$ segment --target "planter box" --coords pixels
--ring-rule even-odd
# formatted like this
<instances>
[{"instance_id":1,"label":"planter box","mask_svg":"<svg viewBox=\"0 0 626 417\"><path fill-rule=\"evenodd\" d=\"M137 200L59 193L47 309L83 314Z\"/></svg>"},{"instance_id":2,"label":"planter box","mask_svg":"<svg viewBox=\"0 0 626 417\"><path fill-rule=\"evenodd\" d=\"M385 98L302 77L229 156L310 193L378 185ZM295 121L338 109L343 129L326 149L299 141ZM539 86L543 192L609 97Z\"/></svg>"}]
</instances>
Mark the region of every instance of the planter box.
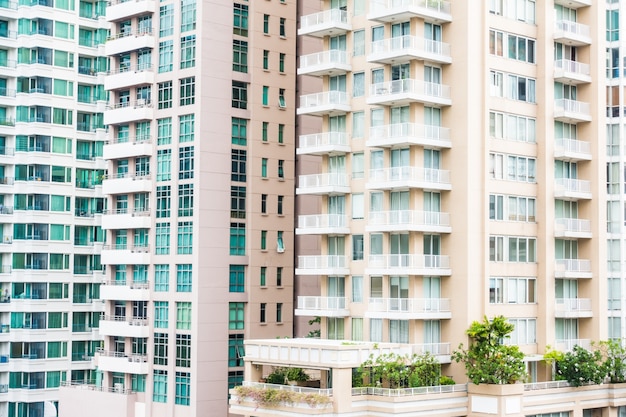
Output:
<instances>
[{"instance_id":1,"label":"planter box","mask_svg":"<svg viewBox=\"0 0 626 417\"><path fill-rule=\"evenodd\" d=\"M472 416L504 416L511 417L524 416L522 403L524 392L524 384L505 384L501 385L495 384L482 384L478 385L472 384L468 384L469 414Z\"/></svg>"}]
</instances>

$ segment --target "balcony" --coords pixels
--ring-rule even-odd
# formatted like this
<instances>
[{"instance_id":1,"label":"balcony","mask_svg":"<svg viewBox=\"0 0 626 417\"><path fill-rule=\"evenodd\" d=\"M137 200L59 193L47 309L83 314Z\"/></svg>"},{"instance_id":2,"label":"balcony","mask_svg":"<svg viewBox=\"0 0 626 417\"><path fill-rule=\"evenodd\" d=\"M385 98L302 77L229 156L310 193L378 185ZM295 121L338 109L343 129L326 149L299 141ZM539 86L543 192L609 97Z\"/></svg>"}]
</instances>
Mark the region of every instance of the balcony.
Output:
<instances>
[{"instance_id":1,"label":"balcony","mask_svg":"<svg viewBox=\"0 0 626 417\"><path fill-rule=\"evenodd\" d=\"M567 84L591 83L590 66L584 63L565 59L555 60L554 67L554 81L561 82Z\"/></svg>"},{"instance_id":2,"label":"balcony","mask_svg":"<svg viewBox=\"0 0 626 417\"><path fill-rule=\"evenodd\" d=\"M568 45L575 46L579 46L590 45L592 42L589 26L575 22L566 20L559 20L555 22L554 41Z\"/></svg>"},{"instance_id":3,"label":"balcony","mask_svg":"<svg viewBox=\"0 0 626 417\"><path fill-rule=\"evenodd\" d=\"M103 300L120 300L143 301L148 301L150 292L148 282L141 282L109 281L100 286L100 298Z\"/></svg>"},{"instance_id":4,"label":"balcony","mask_svg":"<svg viewBox=\"0 0 626 417\"><path fill-rule=\"evenodd\" d=\"M124 102L115 104L108 106L104 114L104 124L108 125L113 124L123 124L135 121L145 120L149 120L153 119L154 111L152 100L140 99L133 102Z\"/></svg>"},{"instance_id":5,"label":"balcony","mask_svg":"<svg viewBox=\"0 0 626 417\"><path fill-rule=\"evenodd\" d=\"M556 4L564 6L569 8L576 9L583 7L587 7L592 5L592 1L590 0L554 0L554 4Z\"/></svg>"},{"instance_id":6,"label":"balcony","mask_svg":"<svg viewBox=\"0 0 626 417\"><path fill-rule=\"evenodd\" d=\"M350 229L348 226L348 217L344 214L322 214L318 215L300 215L298 218L298 226L296 229L296 235L345 235L350 233Z\"/></svg>"},{"instance_id":7,"label":"balcony","mask_svg":"<svg viewBox=\"0 0 626 417\"><path fill-rule=\"evenodd\" d=\"M555 278L578 279L578 278L585 279L592 278L593 276L591 268L591 261L586 259L557 259L555 262Z\"/></svg>"},{"instance_id":8,"label":"balcony","mask_svg":"<svg viewBox=\"0 0 626 417\"><path fill-rule=\"evenodd\" d=\"M371 275L405 275L446 276L452 275L449 262L449 257L445 255L411 254L387 254L383 255L370 255L366 269L366 274Z\"/></svg>"},{"instance_id":9,"label":"balcony","mask_svg":"<svg viewBox=\"0 0 626 417\"><path fill-rule=\"evenodd\" d=\"M364 317L371 318L399 320L422 319L451 319L450 303L450 299L438 299L434 298L428 299L406 298L370 298L367 311Z\"/></svg>"},{"instance_id":10,"label":"balcony","mask_svg":"<svg viewBox=\"0 0 626 417\"><path fill-rule=\"evenodd\" d=\"M99 335L104 336L139 337L149 337L149 324L147 318L132 318L124 316L111 316L103 315L99 322Z\"/></svg>"},{"instance_id":11,"label":"balcony","mask_svg":"<svg viewBox=\"0 0 626 417\"><path fill-rule=\"evenodd\" d=\"M341 317L347 317L351 314L349 310L346 306L348 300L344 297L326 297L304 296L299 296L297 300L297 307L294 315L301 316Z\"/></svg>"},{"instance_id":12,"label":"balcony","mask_svg":"<svg viewBox=\"0 0 626 417\"><path fill-rule=\"evenodd\" d=\"M555 197L569 200L592 199L591 186L591 182L586 180L582 180L567 178L557 178L555 181Z\"/></svg>"},{"instance_id":13,"label":"balcony","mask_svg":"<svg viewBox=\"0 0 626 417\"><path fill-rule=\"evenodd\" d=\"M394 232L409 231L431 233L451 233L450 218L449 213L425 211L405 210L394 210L390 211L370 211L367 220L366 232Z\"/></svg>"},{"instance_id":14,"label":"balcony","mask_svg":"<svg viewBox=\"0 0 626 417\"><path fill-rule=\"evenodd\" d=\"M371 43L371 52L367 57L367 61L382 64L398 64L408 62L412 60L420 60L444 64L449 64L452 62L450 48L449 44L433 40L412 36L406 35L375 41Z\"/></svg>"},{"instance_id":15,"label":"balcony","mask_svg":"<svg viewBox=\"0 0 626 417\"><path fill-rule=\"evenodd\" d=\"M555 237L576 238L591 238L592 236L590 220L574 218L557 218L555 221Z\"/></svg>"},{"instance_id":16,"label":"balcony","mask_svg":"<svg viewBox=\"0 0 626 417\"><path fill-rule=\"evenodd\" d=\"M315 37L336 36L344 34L347 32L352 30L352 28L348 21L348 14L346 11L338 9L331 9L300 17L300 27L298 31L298 36L307 35Z\"/></svg>"},{"instance_id":17,"label":"balcony","mask_svg":"<svg viewBox=\"0 0 626 417\"><path fill-rule=\"evenodd\" d=\"M589 142L576 140L574 139L561 138L559 139L555 139L554 158L560 160L575 161L588 160L592 159L591 151Z\"/></svg>"},{"instance_id":18,"label":"balcony","mask_svg":"<svg viewBox=\"0 0 626 417\"><path fill-rule=\"evenodd\" d=\"M413 352L418 355L422 355L428 353L434 356L438 359L440 363L451 363L451 354L450 343L427 343L423 344L412 344Z\"/></svg>"},{"instance_id":19,"label":"balcony","mask_svg":"<svg viewBox=\"0 0 626 417\"><path fill-rule=\"evenodd\" d=\"M334 76L344 74L353 70L349 61L347 52L340 50L328 50L317 53L300 56L300 66L297 71L297 75L325 76L330 75Z\"/></svg>"},{"instance_id":20,"label":"balcony","mask_svg":"<svg viewBox=\"0 0 626 417\"><path fill-rule=\"evenodd\" d=\"M396 167L370 170L368 182L366 184L366 189L383 190L389 190L415 188L422 189L451 190L450 176L450 172L446 170L423 168L408 166Z\"/></svg>"},{"instance_id":21,"label":"balcony","mask_svg":"<svg viewBox=\"0 0 626 417\"><path fill-rule=\"evenodd\" d=\"M125 209L115 210L107 210L102 217L102 228L106 230L117 229L134 229L139 228L146 229L151 227L150 210L140 210L132 211Z\"/></svg>"},{"instance_id":22,"label":"balcony","mask_svg":"<svg viewBox=\"0 0 626 417\"><path fill-rule=\"evenodd\" d=\"M437 23L444 23L452 21L451 10L451 5L449 1L437 0L370 0L369 9L370 13L367 15L367 19L382 22L400 22L414 18L418 18Z\"/></svg>"},{"instance_id":23,"label":"balcony","mask_svg":"<svg viewBox=\"0 0 626 417\"><path fill-rule=\"evenodd\" d=\"M370 94L367 98L366 103L372 105L392 105L396 106L405 105L416 102L434 106L450 106L452 103L450 96L450 87L439 83L433 83L415 79L403 79L386 82L377 83L370 86Z\"/></svg>"},{"instance_id":24,"label":"balcony","mask_svg":"<svg viewBox=\"0 0 626 417\"><path fill-rule=\"evenodd\" d=\"M593 316L591 299L575 298L557 298L555 308L555 317L560 318L589 318Z\"/></svg>"},{"instance_id":25,"label":"balcony","mask_svg":"<svg viewBox=\"0 0 626 417\"><path fill-rule=\"evenodd\" d=\"M150 174L146 173L131 174L127 173L121 174L109 174L102 183L103 191L104 194L127 194L144 192L148 192L152 191L152 183Z\"/></svg>"},{"instance_id":26,"label":"balcony","mask_svg":"<svg viewBox=\"0 0 626 417\"><path fill-rule=\"evenodd\" d=\"M348 266L348 260L347 256L341 255L314 255L310 256L298 256L298 265L295 271L295 275L350 275L350 270Z\"/></svg>"},{"instance_id":27,"label":"balcony","mask_svg":"<svg viewBox=\"0 0 626 417\"><path fill-rule=\"evenodd\" d=\"M157 45L156 39L153 35L152 28L144 28L142 29L133 31L129 30L117 34L108 39L105 45L105 54L110 56L113 55L118 55L127 52L144 49L154 49Z\"/></svg>"},{"instance_id":28,"label":"balcony","mask_svg":"<svg viewBox=\"0 0 626 417\"><path fill-rule=\"evenodd\" d=\"M101 252L101 263L106 265L143 264L150 264L150 247L147 245L140 246L120 245L105 245Z\"/></svg>"},{"instance_id":29,"label":"balcony","mask_svg":"<svg viewBox=\"0 0 626 417\"><path fill-rule=\"evenodd\" d=\"M556 351L567 352L572 351L575 345L583 347L584 349L591 350L592 346L591 345L591 341L588 339L557 339L554 347Z\"/></svg>"},{"instance_id":30,"label":"balcony","mask_svg":"<svg viewBox=\"0 0 626 417\"><path fill-rule=\"evenodd\" d=\"M109 351L99 350L96 356L97 368L107 372L116 372L138 374L140 375L148 373L149 369L148 359L147 355L138 355L134 354L128 355L124 353Z\"/></svg>"},{"instance_id":31,"label":"balcony","mask_svg":"<svg viewBox=\"0 0 626 417\"><path fill-rule=\"evenodd\" d=\"M113 1L109 1L106 10L106 20L109 22L113 22L128 19L138 15L151 14L155 13L157 8L155 3L150 0L115 0Z\"/></svg>"},{"instance_id":32,"label":"balcony","mask_svg":"<svg viewBox=\"0 0 626 417\"><path fill-rule=\"evenodd\" d=\"M316 116L333 115L339 115L347 113L351 111L350 101L347 93L342 91L328 91L324 92L316 93L300 96L300 105L297 110L297 115L312 115Z\"/></svg>"},{"instance_id":33,"label":"balcony","mask_svg":"<svg viewBox=\"0 0 626 417\"><path fill-rule=\"evenodd\" d=\"M303 175L299 176L298 185L296 192L297 195L329 195L346 194L350 193L350 188L348 175L343 173L325 173L321 174Z\"/></svg>"},{"instance_id":34,"label":"balcony","mask_svg":"<svg viewBox=\"0 0 626 417\"><path fill-rule=\"evenodd\" d=\"M592 120L591 112L589 103L566 99L556 99L554 106L554 116L555 120L569 123L588 122Z\"/></svg>"},{"instance_id":35,"label":"balcony","mask_svg":"<svg viewBox=\"0 0 626 417\"><path fill-rule=\"evenodd\" d=\"M299 155L309 154L310 155L332 155L349 153L351 149L349 141L349 134L345 132L325 132L299 136L299 146L296 152Z\"/></svg>"},{"instance_id":36,"label":"balcony","mask_svg":"<svg viewBox=\"0 0 626 417\"><path fill-rule=\"evenodd\" d=\"M107 160L131 158L142 156L147 156L152 154L152 138L149 136L143 136L139 137L125 138L123 142L117 139L108 141L103 148L103 158Z\"/></svg>"},{"instance_id":37,"label":"balcony","mask_svg":"<svg viewBox=\"0 0 626 417\"><path fill-rule=\"evenodd\" d=\"M116 90L131 86L139 85L154 84L155 73L153 65L144 65L138 66L124 66L115 71L109 71L104 80L104 85L106 90Z\"/></svg>"},{"instance_id":38,"label":"balcony","mask_svg":"<svg viewBox=\"0 0 626 417\"><path fill-rule=\"evenodd\" d=\"M424 125L412 123L398 123L382 126L378 126L370 128L369 140L365 143L369 147L383 147L412 146L412 145L433 147L438 148L449 148L452 146L450 136L450 129L438 126Z\"/></svg>"}]
</instances>

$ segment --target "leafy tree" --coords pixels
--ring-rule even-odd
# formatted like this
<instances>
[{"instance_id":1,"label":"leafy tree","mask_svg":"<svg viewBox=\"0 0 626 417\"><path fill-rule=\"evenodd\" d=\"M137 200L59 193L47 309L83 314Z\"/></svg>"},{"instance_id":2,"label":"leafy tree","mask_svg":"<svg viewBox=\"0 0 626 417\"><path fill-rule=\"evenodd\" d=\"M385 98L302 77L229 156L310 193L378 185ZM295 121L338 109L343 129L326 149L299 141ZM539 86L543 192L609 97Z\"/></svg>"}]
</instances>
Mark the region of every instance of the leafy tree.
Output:
<instances>
[{"instance_id":1,"label":"leafy tree","mask_svg":"<svg viewBox=\"0 0 626 417\"><path fill-rule=\"evenodd\" d=\"M441 366L434 356L428 353L421 355L415 354L411 356L391 353L379 355L375 359L372 354L369 359L362 363L353 375L353 387L366 386L377 386L387 382L391 388L402 387L410 387L433 386L438 385L440 380L440 372ZM364 383L367 379L368 383Z\"/></svg>"},{"instance_id":2,"label":"leafy tree","mask_svg":"<svg viewBox=\"0 0 626 417\"><path fill-rule=\"evenodd\" d=\"M589 383L601 384L606 376L606 370L602 359L602 353L598 350L590 351L576 344L572 351L564 353L555 363L556 378L560 380L567 380L571 386L577 387Z\"/></svg>"},{"instance_id":3,"label":"leafy tree","mask_svg":"<svg viewBox=\"0 0 626 417\"><path fill-rule=\"evenodd\" d=\"M518 346L512 345L504 345L503 340L509 337L515 327L502 316L498 316L490 320L485 316L482 322L474 321L465 333L472 339L467 349L461 343L452 356L455 362L464 362L467 376L473 384L483 383L490 384L510 384L515 383L526 378L526 371L524 361L524 354L520 351Z\"/></svg>"},{"instance_id":4,"label":"leafy tree","mask_svg":"<svg viewBox=\"0 0 626 417\"><path fill-rule=\"evenodd\" d=\"M321 336L321 329L317 328L317 329L310 330L308 334L305 336L308 338L320 338ZM316 317L308 321L308 324L312 326L317 324L318 325L322 324L321 323L321 316L316 316Z\"/></svg>"},{"instance_id":5,"label":"leafy tree","mask_svg":"<svg viewBox=\"0 0 626 417\"><path fill-rule=\"evenodd\" d=\"M603 353L604 360L603 365L606 373L609 378L611 383L619 383L626 382L626 348L622 346L619 342L612 340L600 342L599 345L600 349Z\"/></svg>"}]
</instances>

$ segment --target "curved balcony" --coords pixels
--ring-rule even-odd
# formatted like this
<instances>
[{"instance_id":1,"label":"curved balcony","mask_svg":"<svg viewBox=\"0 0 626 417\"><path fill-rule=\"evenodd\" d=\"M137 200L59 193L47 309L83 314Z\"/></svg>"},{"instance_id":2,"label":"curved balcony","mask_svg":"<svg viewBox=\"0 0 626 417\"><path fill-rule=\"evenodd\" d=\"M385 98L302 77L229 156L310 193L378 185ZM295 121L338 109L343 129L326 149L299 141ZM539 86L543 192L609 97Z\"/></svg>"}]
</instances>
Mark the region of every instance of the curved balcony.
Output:
<instances>
[{"instance_id":1,"label":"curved balcony","mask_svg":"<svg viewBox=\"0 0 626 417\"><path fill-rule=\"evenodd\" d=\"M367 57L367 61L383 64L397 64L411 61L412 60L421 60L443 64L448 64L452 62L450 48L449 44L437 41L414 36L406 35L379 40L371 43L371 52Z\"/></svg>"},{"instance_id":2,"label":"curved balcony","mask_svg":"<svg viewBox=\"0 0 626 417\"><path fill-rule=\"evenodd\" d=\"M326 297L304 296L299 296L297 300L297 307L295 311L295 315L300 316L311 316L334 317L347 317L351 314L347 306L347 299L344 297Z\"/></svg>"},{"instance_id":3,"label":"curved balcony","mask_svg":"<svg viewBox=\"0 0 626 417\"><path fill-rule=\"evenodd\" d=\"M591 224L590 220L574 218L557 218L555 221L555 237L576 238L592 238Z\"/></svg>"},{"instance_id":4,"label":"curved balcony","mask_svg":"<svg viewBox=\"0 0 626 417\"><path fill-rule=\"evenodd\" d=\"M367 104L374 105L395 105L393 106L406 105L412 103L419 103L436 106L449 106L452 104L449 86L415 79L404 79L372 84L370 87L370 93L366 100Z\"/></svg>"},{"instance_id":5,"label":"curved balcony","mask_svg":"<svg viewBox=\"0 0 626 417\"><path fill-rule=\"evenodd\" d=\"M554 61L554 81L575 85L578 84L591 82L590 67L588 64L576 61L564 59Z\"/></svg>"},{"instance_id":6,"label":"curved balcony","mask_svg":"<svg viewBox=\"0 0 626 417\"><path fill-rule=\"evenodd\" d=\"M297 110L297 115L312 115L316 116L333 115L338 115L347 113L351 111L350 101L347 93L342 91L328 91L324 92L316 93L300 96L300 105Z\"/></svg>"},{"instance_id":7,"label":"curved balcony","mask_svg":"<svg viewBox=\"0 0 626 417\"><path fill-rule=\"evenodd\" d=\"M449 213L425 211L407 210L394 210L390 211L370 211L367 220L366 232L392 232L409 231L433 233L451 233L450 221L450 217Z\"/></svg>"},{"instance_id":8,"label":"curved balcony","mask_svg":"<svg viewBox=\"0 0 626 417\"><path fill-rule=\"evenodd\" d=\"M568 99L556 99L554 106L554 116L555 120L570 123L588 122L592 120L591 112L589 103Z\"/></svg>"},{"instance_id":9,"label":"curved balcony","mask_svg":"<svg viewBox=\"0 0 626 417\"><path fill-rule=\"evenodd\" d=\"M558 139L555 139L554 158L560 160L575 161L588 160L592 159L591 151L589 142L565 138Z\"/></svg>"},{"instance_id":10,"label":"curved balcony","mask_svg":"<svg viewBox=\"0 0 626 417\"><path fill-rule=\"evenodd\" d=\"M147 228L151 227L150 211L146 209L144 210L138 210L132 211L125 209L115 209L104 212L102 219L102 228L106 230L115 229L126 229Z\"/></svg>"},{"instance_id":11,"label":"curved balcony","mask_svg":"<svg viewBox=\"0 0 626 417\"><path fill-rule=\"evenodd\" d=\"M312 256L298 256L298 266L295 271L295 275L349 275L350 271L348 265L348 260L347 256L341 255L314 255Z\"/></svg>"},{"instance_id":12,"label":"curved balcony","mask_svg":"<svg viewBox=\"0 0 626 417\"><path fill-rule=\"evenodd\" d=\"M99 326L99 335L104 336L139 337L148 337L150 328L149 323L147 318L135 318L123 316L112 316L104 315L100 317Z\"/></svg>"},{"instance_id":13,"label":"curved balcony","mask_svg":"<svg viewBox=\"0 0 626 417\"><path fill-rule=\"evenodd\" d=\"M321 214L319 215L302 215L298 217L298 226L296 229L296 235L320 235L324 234L333 235L345 235L350 233L350 229L348 226L348 217L344 214Z\"/></svg>"},{"instance_id":14,"label":"curved balcony","mask_svg":"<svg viewBox=\"0 0 626 417\"><path fill-rule=\"evenodd\" d=\"M367 311L365 317L372 318L402 320L419 319L451 319L450 303L450 299L444 299L432 298L428 299L406 298L370 298Z\"/></svg>"},{"instance_id":15,"label":"curved balcony","mask_svg":"<svg viewBox=\"0 0 626 417\"><path fill-rule=\"evenodd\" d=\"M450 175L450 171L435 169L406 166L396 167L370 170L368 182L366 184L366 189L384 190L407 189L411 188L445 190L451 190Z\"/></svg>"},{"instance_id":16,"label":"curved balcony","mask_svg":"<svg viewBox=\"0 0 626 417\"><path fill-rule=\"evenodd\" d=\"M567 20L558 20L555 22L554 41L568 45L577 46L589 45L592 43L591 32L589 26Z\"/></svg>"},{"instance_id":17,"label":"curved balcony","mask_svg":"<svg viewBox=\"0 0 626 417\"><path fill-rule=\"evenodd\" d=\"M324 173L322 174L303 175L299 176L298 185L296 192L297 195L302 195L306 194L313 195L329 195L346 194L350 193L350 187L348 175L341 173Z\"/></svg>"},{"instance_id":18,"label":"curved balcony","mask_svg":"<svg viewBox=\"0 0 626 417\"><path fill-rule=\"evenodd\" d=\"M110 174L103 180L102 184L103 194L129 194L143 192L148 192L152 191L152 183L150 173L138 173L134 174L130 173L124 173L120 174Z\"/></svg>"},{"instance_id":19,"label":"curved balcony","mask_svg":"<svg viewBox=\"0 0 626 417\"><path fill-rule=\"evenodd\" d=\"M148 245L133 246L129 245L105 245L101 252L101 262L106 265L143 264L150 264L150 246Z\"/></svg>"},{"instance_id":20,"label":"curved balcony","mask_svg":"<svg viewBox=\"0 0 626 417\"><path fill-rule=\"evenodd\" d=\"M153 84L155 79L155 73L153 65L128 66L124 66L116 70L107 72L107 74L104 80L104 85L106 90L115 90L131 86Z\"/></svg>"},{"instance_id":21,"label":"curved balcony","mask_svg":"<svg viewBox=\"0 0 626 417\"><path fill-rule=\"evenodd\" d=\"M330 9L324 11L308 15L302 16L300 20L300 28L298 31L298 36L307 35L315 37L335 36L340 35L352 30L352 28L348 20L348 14L346 11L338 9Z\"/></svg>"},{"instance_id":22,"label":"curved balcony","mask_svg":"<svg viewBox=\"0 0 626 417\"><path fill-rule=\"evenodd\" d=\"M557 259L555 262L555 278L579 279L577 278L585 279L592 278L593 276L591 268L591 261L586 259Z\"/></svg>"},{"instance_id":23,"label":"curved balcony","mask_svg":"<svg viewBox=\"0 0 626 417\"><path fill-rule=\"evenodd\" d=\"M106 20L109 22L113 22L126 19L129 19L135 16L155 13L157 8L155 3L150 0L114 0L108 2L106 9Z\"/></svg>"},{"instance_id":24,"label":"curved balcony","mask_svg":"<svg viewBox=\"0 0 626 417\"><path fill-rule=\"evenodd\" d=\"M557 298L555 301L555 317L560 318L589 318L593 316L591 299L577 298Z\"/></svg>"},{"instance_id":25,"label":"curved balcony","mask_svg":"<svg viewBox=\"0 0 626 417\"><path fill-rule=\"evenodd\" d=\"M368 261L366 268L366 274L371 275L405 275L446 276L452 275L449 262L449 257L445 255L436 255L398 254L386 254L382 255L370 255Z\"/></svg>"},{"instance_id":26,"label":"curved balcony","mask_svg":"<svg viewBox=\"0 0 626 417\"><path fill-rule=\"evenodd\" d=\"M338 50L327 50L321 52L300 56L300 66L297 71L298 75L324 76L329 75L333 75L334 76L344 74L351 71L352 67L348 58L348 55L346 51Z\"/></svg>"},{"instance_id":27,"label":"curved balcony","mask_svg":"<svg viewBox=\"0 0 626 417\"><path fill-rule=\"evenodd\" d=\"M591 186L591 182L586 180L582 180L567 178L557 178L555 181L555 197L569 200L592 199Z\"/></svg>"},{"instance_id":28,"label":"curved balcony","mask_svg":"<svg viewBox=\"0 0 626 417\"><path fill-rule=\"evenodd\" d=\"M100 285L100 298L103 300L120 300L143 301L147 301L150 295L149 282L137 282L115 281L109 281Z\"/></svg>"},{"instance_id":29,"label":"curved balcony","mask_svg":"<svg viewBox=\"0 0 626 417\"><path fill-rule=\"evenodd\" d=\"M156 38L153 33L151 28L143 28L135 31L129 30L116 34L108 39L105 45L105 54L109 56L116 55L127 52L143 49L154 49L157 45Z\"/></svg>"},{"instance_id":30,"label":"curved balcony","mask_svg":"<svg viewBox=\"0 0 626 417\"><path fill-rule=\"evenodd\" d=\"M349 141L349 134L345 132L325 132L319 133L299 136L299 146L295 152L299 155L307 154L312 155L332 155L349 153L351 149Z\"/></svg>"},{"instance_id":31,"label":"curved balcony","mask_svg":"<svg viewBox=\"0 0 626 417\"><path fill-rule=\"evenodd\" d=\"M451 4L449 1L437 0L370 0L369 7L370 12L367 16L367 20L373 20L383 22L395 22L408 20L412 18L419 18L442 23L448 22L452 22L451 9Z\"/></svg>"},{"instance_id":32,"label":"curved balcony","mask_svg":"<svg viewBox=\"0 0 626 417\"><path fill-rule=\"evenodd\" d=\"M413 123L397 123L388 125L380 126L370 128L369 140L365 143L369 147L383 147L410 146L414 145L441 148L449 148L452 146L450 136L450 129L438 126L424 125Z\"/></svg>"},{"instance_id":33,"label":"curved balcony","mask_svg":"<svg viewBox=\"0 0 626 417\"><path fill-rule=\"evenodd\" d=\"M138 374L147 374L149 370L150 366L147 355L128 354L112 351L98 350L95 361L99 369L109 372L116 372Z\"/></svg>"}]
</instances>

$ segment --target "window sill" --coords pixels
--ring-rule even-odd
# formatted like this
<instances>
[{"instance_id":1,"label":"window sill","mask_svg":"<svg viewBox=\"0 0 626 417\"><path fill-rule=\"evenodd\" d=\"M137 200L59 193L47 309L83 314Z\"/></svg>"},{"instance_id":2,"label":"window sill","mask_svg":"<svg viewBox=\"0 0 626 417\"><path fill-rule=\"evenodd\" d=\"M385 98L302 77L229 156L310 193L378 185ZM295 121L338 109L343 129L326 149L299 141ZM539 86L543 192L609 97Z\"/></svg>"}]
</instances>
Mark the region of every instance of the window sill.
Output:
<instances>
[{"instance_id":1,"label":"window sill","mask_svg":"<svg viewBox=\"0 0 626 417\"><path fill-rule=\"evenodd\" d=\"M285 178L284 177L280 177L279 176L278 181L284 182L285 180Z\"/></svg>"},{"instance_id":2,"label":"window sill","mask_svg":"<svg viewBox=\"0 0 626 417\"><path fill-rule=\"evenodd\" d=\"M281 217L285 217L285 215L281 213L278 213L277 216L283 218Z\"/></svg>"},{"instance_id":3,"label":"window sill","mask_svg":"<svg viewBox=\"0 0 626 417\"><path fill-rule=\"evenodd\" d=\"M277 286L276 289L281 290L285 289L284 288L283 286Z\"/></svg>"},{"instance_id":4,"label":"window sill","mask_svg":"<svg viewBox=\"0 0 626 417\"><path fill-rule=\"evenodd\" d=\"M269 73L270 72L269 68L265 68L264 67L263 72Z\"/></svg>"},{"instance_id":5,"label":"window sill","mask_svg":"<svg viewBox=\"0 0 626 417\"><path fill-rule=\"evenodd\" d=\"M269 252L268 251L267 249L260 249L260 252L265 253Z\"/></svg>"},{"instance_id":6,"label":"window sill","mask_svg":"<svg viewBox=\"0 0 626 417\"><path fill-rule=\"evenodd\" d=\"M287 39L286 35L280 35L280 39L282 39L286 40Z\"/></svg>"},{"instance_id":7,"label":"window sill","mask_svg":"<svg viewBox=\"0 0 626 417\"><path fill-rule=\"evenodd\" d=\"M285 324L282 322L277 322L276 324L277 326L281 326Z\"/></svg>"},{"instance_id":8,"label":"window sill","mask_svg":"<svg viewBox=\"0 0 626 417\"><path fill-rule=\"evenodd\" d=\"M262 213L260 214L264 217L268 217L268 213Z\"/></svg>"},{"instance_id":9,"label":"window sill","mask_svg":"<svg viewBox=\"0 0 626 417\"><path fill-rule=\"evenodd\" d=\"M287 145L283 142L278 142L278 145L281 146L285 146Z\"/></svg>"},{"instance_id":10,"label":"window sill","mask_svg":"<svg viewBox=\"0 0 626 417\"><path fill-rule=\"evenodd\" d=\"M269 144L269 141L265 140L263 140L262 143L265 144Z\"/></svg>"},{"instance_id":11,"label":"window sill","mask_svg":"<svg viewBox=\"0 0 626 417\"><path fill-rule=\"evenodd\" d=\"M270 179L267 177L261 177L261 179L266 181Z\"/></svg>"},{"instance_id":12,"label":"window sill","mask_svg":"<svg viewBox=\"0 0 626 417\"><path fill-rule=\"evenodd\" d=\"M265 322L260 322L259 325L262 326L267 326L267 323Z\"/></svg>"},{"instance_id":13,"label":"window sill","mask_svg":"<svg viewBox=\"0 0 626 417\"><path fill-rule=\"evenodd\" d=\"M268 286L267 285L266 285L259 286L261 287L259 288L264 290L268 288Z\"/></svg>"}]
</instances>

